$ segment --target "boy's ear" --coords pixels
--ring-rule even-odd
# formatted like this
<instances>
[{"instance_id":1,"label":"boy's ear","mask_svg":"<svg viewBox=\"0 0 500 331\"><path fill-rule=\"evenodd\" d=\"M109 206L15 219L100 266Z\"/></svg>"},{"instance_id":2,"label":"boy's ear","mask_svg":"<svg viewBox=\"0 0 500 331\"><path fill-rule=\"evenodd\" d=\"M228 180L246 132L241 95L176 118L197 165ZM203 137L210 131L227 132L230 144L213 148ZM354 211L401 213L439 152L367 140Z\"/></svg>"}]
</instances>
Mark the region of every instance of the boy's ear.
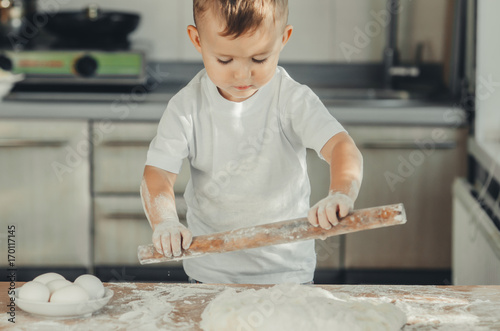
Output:
<instances>
[{"instance_id":1,"label":"boy's ear","mask_svg":"<svg viewBox=\"0 0 500 331\"><path fill-rule=\"evenodd\" d=\"M189 25L187 28L188 35L191 41L199 53L201 53L201 44L200 40L199 33L196 27L192 25Z\"/></svg>"},{"instance_id":2,"label":"boy's ear","mask_svg":"<svg viewBox=\"0 0 500 331\"><path fill-rule=\"evenodd\" d=\"M282 48L284 47L289 40L292 34L293 30L293 26L291 25L286 25L286 26L283 33L282 42Z\"/></svg>"}]
</instances>

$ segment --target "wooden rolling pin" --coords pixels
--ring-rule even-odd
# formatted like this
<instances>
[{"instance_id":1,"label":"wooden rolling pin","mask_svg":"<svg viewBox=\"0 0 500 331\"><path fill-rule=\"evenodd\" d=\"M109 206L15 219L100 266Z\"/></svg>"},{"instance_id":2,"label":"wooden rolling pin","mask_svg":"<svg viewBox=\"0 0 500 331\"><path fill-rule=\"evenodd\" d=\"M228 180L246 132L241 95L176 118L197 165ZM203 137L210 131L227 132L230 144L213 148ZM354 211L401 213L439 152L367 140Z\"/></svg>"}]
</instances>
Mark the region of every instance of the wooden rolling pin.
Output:
<instances>
[{"instance_id":1,"label":"wooden rolling pin","mask_svg":"<svg viewBox=\"0 0 500 331\"><path fill-rule=\"evenodd\" d=\"M356 210L342 219L337 225L328 230L312 226L306 218L302 218L261 225L206 235L195 236L189 249L183 250L180 256L167 257L157 252L152 244L138 246L138 258L141 264L147 264L181 260L216 253L221 253L266 246L313 239L324 239L331 236L384 227L406 223L406 216L403 204L394 204L385 206Z\"/></svg>"}]
</instances>

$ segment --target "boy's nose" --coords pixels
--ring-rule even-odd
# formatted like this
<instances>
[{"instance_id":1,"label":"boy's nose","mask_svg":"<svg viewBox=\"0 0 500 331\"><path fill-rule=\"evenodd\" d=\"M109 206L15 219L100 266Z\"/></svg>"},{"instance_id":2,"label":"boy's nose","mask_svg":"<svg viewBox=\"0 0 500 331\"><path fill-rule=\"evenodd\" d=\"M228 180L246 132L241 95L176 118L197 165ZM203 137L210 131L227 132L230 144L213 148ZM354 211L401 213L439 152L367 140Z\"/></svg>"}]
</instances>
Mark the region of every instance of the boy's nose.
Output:
<instances>
[{"instance_id":1,"label":"boy's nose","mask_svg":"<svg viewBox=\"0 0 500 331\"><path fill-rule=\"evenodd\" d=\"M243 65L245 66L240 66L235 72L235 78L240 81L242 81L251 77L251 70L250 66L247 66Z\"/></svg>"}]
</instances>

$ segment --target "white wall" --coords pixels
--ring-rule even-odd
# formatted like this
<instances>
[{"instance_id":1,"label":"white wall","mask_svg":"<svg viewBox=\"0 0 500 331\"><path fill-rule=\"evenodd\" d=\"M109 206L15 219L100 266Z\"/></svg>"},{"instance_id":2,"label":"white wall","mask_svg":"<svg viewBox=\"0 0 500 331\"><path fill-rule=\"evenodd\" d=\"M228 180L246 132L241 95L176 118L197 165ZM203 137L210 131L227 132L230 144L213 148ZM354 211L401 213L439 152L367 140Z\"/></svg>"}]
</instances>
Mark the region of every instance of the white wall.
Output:
<instances>
[{"instance_id":1,"label":"white wall","mask_svg":"<svg viewBox=\"0 0 500 331\"><path fill-rule=\"evenodd\" d=\"M477 25L477 54L476 85L476 104L477 110L475 131L477 140L481 143L484 141L495 141L500 142L500 63L498 62L500 58L500 44L498 41L498 34L500 30L500 21L498 17L500 10L500 1L496 0L482 0L478 2Z\"/></svg>"},{"instance_id":2,"label":"white wall","mask_svg":"<svg viewBox=\"0 0 500 331\"><path fill-rule=\"evenodd\" d=\"M289 0L290 11L289 22L295 28L292 38L282 54L281 61L328 62L361 62L381 60L385 39L385 32L382 26L370 12L380 13L386 9L386 0ZM181 61L201 60L186 36L186 26L192 23L192 0L144 0L140 2L132 0L100 0L99 5L104 9L108 9L139 12L141 16L141 25L131 37L137 48L146 49L152 60ZM403 59L413 59L416 42L425 42L424 60L442 61L444 52L444 28L446 13L446 3L451 0L401 0L400 39L400 50ZM78 0L40 0L40 7L44 2L59 3L61 9L78 10L88 5L90 1ZM373 29L370 35L363 44L355 44L360 34L366 34L367 28ZM341 44L356 47L356 51L347 56L341 49Z\"/></svg>"}]
</instances>

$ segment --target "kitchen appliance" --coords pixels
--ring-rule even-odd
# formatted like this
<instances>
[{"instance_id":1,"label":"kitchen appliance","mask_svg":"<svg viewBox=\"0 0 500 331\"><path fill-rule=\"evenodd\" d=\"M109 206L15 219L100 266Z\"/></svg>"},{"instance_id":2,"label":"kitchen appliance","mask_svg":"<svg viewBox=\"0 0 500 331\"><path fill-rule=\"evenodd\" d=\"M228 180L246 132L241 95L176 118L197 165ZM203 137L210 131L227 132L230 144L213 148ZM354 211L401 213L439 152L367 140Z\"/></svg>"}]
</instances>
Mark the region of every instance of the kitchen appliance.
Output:
<instances>
[{"instance_id":1,"label":"kitchen appliance","mask_svg":"<svg viewBox=\"0 0 500 331\"><path fill-rule=\"evenodd\" d=\"M44 28L53 35L57 37L56 42L52 44L52 48L59 49L82 49L121 50L128 49L130 45L128 35L136 29L141 18L138 14L122 12L107 11L103 11L96 5L90 5L82 11L76 12L59 12L51 16Z\"/></svg>"},{"instance_id":2,"label":"kitchen appliance","mask_svg":"<svg viewBox=\"0 0 500 331\"><path fill-rule=\"evenodd\" d=\"M212 234L195 236L189 249L183 251L180 256L167 257L157 252L152 244L138 247L138 257L141 264L155 263L199 257L207 254L220 253L300 241L314 239L325 239L332 236L406 223L406 216L403 204L390 205L357 210L345 217L335 226L328 230L313 226L306 218L302 218L261 225Z\"/></svg>"},{"instance_id":3,"label":"kitchen appliance","mask_svg":"<svg viewBox=\"0 0 500 331\"><path fill-rule=\"evenodd\" d=\"M485 190L478 191L463 178L458 178L453 185L453 212L454 216L453 223L453 285L498 285L500 281L500 211L498 206Z\"/></svg>"},{"instance_id":4,"label":"kitchen appliance","mask_svg":"<svg viewBox=\"0 0 500 331\"><path fill-rule=\"evenodd\" d=\"M63 90L70 85L131 85L143 83L145 78L145 60L143 52L133 51L115 51L111 52L98 50L35 50L19 52L7 51L0 55L0 68L6 71L10 71L14 74L24 74L25 78L16 90L39 90L59 88Z\"/></svg>"},{"instance_id":5,"label":"kitchen appliance","mask_svg":"<svg viewBox=\"0 0 500 331\"><path fill-rule=\"evenodd\" d=\"M33 92L108 92L112 91L121 92L130 92L130 87L146 83L146 61L144 52L132 49L127 36L138 27L140 18L138 14L122 12L104 11L94 4L81 11L69 12L45 13L48 19L43 28L44 33L37 34L33 38L33 44L37 46L28 50L0 50L0 69L17 74L23 74L25 79L15 85L11 92L15 92L15 97L6 99L20 99L29 94L33 97Z\"/></svg>"}]
</instances>

